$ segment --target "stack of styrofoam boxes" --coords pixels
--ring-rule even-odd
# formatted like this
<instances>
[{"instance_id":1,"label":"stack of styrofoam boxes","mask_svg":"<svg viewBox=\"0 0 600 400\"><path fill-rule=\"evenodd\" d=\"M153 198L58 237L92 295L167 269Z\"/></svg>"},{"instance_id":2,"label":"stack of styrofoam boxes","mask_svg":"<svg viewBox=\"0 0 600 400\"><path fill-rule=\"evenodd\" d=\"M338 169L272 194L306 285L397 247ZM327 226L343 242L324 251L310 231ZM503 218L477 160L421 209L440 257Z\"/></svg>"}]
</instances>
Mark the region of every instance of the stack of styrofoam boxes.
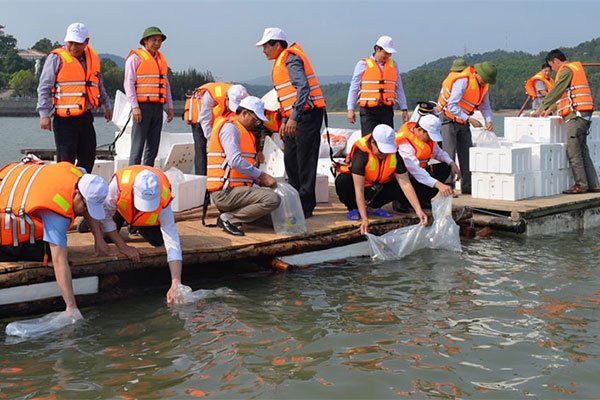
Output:
<instances>
[{"instance_id":1,"label":"stack of styrofoam boxes","mask_svg":"<svg viewBox=\"0 0 600 400\"><path fill-rule=\"evenodd\" d=\"M587 142L591 158L594 164L595 170L600 178L600 116L592 116L592 123L590 129L590 133L587 138Z\"/></svg>"},{"instance_id":2,"label":"stack of styrofoam boxes","mask_svg":"<svg viewBox=\"0 0 600 400\"><path fill-rule=\"evenodd\" d=\"M94 165L92 170L92 174L98 175L104 179L109 184L115 170L114 160L95 160Z\"/></svg>"},{"instance_id":3,"label":"stack of styrofoam boxes","mask_svg":"<svg viewBox=\"0 0 600 400\"><path fill-rule=\"evenodd\" d=\"M176 182L171 182L173 200L171 204L172 211L178 212L201 206L204 204L204 200L206 188L207 177L198 175L187 174L183 174L183 180Z\"/></svg>"}]
</instances>

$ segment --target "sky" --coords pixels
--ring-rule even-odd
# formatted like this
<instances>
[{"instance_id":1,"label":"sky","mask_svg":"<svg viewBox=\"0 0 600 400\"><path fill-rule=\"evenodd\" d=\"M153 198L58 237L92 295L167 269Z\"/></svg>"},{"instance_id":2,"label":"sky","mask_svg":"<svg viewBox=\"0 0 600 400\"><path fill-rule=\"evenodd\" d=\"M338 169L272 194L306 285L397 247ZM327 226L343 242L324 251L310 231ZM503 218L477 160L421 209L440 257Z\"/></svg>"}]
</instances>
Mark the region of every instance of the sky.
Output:
<instances>
[{"instance_id":1,"label":"sky","mask_svg":"<svg viewBox=\"0 0 600 400\"><path fill-rule=\"evenodd\" d=\"M370 55L378 36L388 35L393 38L397 52L394 57L402 73L438 58L497 50L523 51L535 54L563 46L569 47L600 36L598 17L600 13L600 0L521 1L460 1L304 0L251 0L241 1L219 0L147 0L143 1L117 0L0 0L0 25L5 25L4 31L18 39L18 48L29 48L43 37L62 42L68 25L73 22L84 22L90 31L90 43L98 53L110 53L126 57L131 49L136 48L144 28L157 25L168 36L161 49L173 70L178 71L194 68L201 71L210 70L217 80L239 82L270 74L272 64L255 45L266 27L277 26L287 33L289 43L298 42L304 49L318 75L351 75L357 60ZM561 20L566 3L574 15Z\"/></svg>"}]
</instances>

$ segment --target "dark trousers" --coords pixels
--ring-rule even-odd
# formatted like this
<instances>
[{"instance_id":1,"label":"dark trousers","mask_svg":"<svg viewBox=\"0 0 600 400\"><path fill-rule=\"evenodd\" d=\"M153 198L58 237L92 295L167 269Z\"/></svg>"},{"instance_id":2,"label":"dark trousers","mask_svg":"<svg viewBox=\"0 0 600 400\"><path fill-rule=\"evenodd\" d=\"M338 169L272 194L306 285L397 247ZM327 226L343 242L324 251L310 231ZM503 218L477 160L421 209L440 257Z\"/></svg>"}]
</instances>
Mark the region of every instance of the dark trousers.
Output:
<instances>
[{"instance_id":1,"label":"dark trousers","mask_svg":"<svg viewBox=\"0 0 600 400\"><path fill-rule=\"evenodd\" d=\"M164 242L160 228L160 226L136 226L137 229L141 236L152 245L156 247L161 246ZM118 233L125 221L119 212L115 212L113 219L117 226L117 231Z\"/></svg>"},{"instance_id":2,"label":"dark trousers","mask_svg":"<svg viewBox=\"0 0 600 400\"><path fill-rule=\"evenodd\" d=\"M295 137L285 137L284 162L289 184L293 186L299 193L302 206L305 217L311 216L316 204L315 188L320 142L320 131L323 119L323 109L313 108L304 112L298 120Z\"/></svg>"},{"instance_id":3,"label":"dark trousers","mask_svg":"<svg viewBox=\"0 0 600 400\"><path fill-rule=\"evenodd\" d=\"M361 136L365 136L373 132L374 127L380 124L386 124L393 128L394 127L393 120L394 117L393 106L380 105L375 107L360 107Z\"/></svg>"},{"instance_id":4,"label":"dark trousers","mask_svg":"<svg viewBox=\"0 0 600 400\"><path fill-rule=\"evenodd\" d=\"M442 114L440 115L441 125L441 132L443 139L441 146L452 159L456 162L456 156L458 156L462 178L461 181L461 192L471 194L471 177L469 157L469 150L472 146L472 137L469 124L461 124L451 120Z\"/></svg>"},{"instance_id":5,"label":"dark trousers","mask_svg":"<svg viewBox=\"0 0 600 400\"><path fill-rule=\"evenodd\" d=\"M591 122L579 117L566 121L567 145L566 144L567 156L573 172L575 183L579 185L584 189L600 188L600 183L591 158L589 153L589 149L587 143L587 137Z\"/></svg>"},{"instance_id":6,"label":"dark trousers","mask_svg":"<svg viewBox=\"0 0 600 400\"><path fill-rule=\"evenodd\" d=\"M386 183L363 188L367 207L379 208L386 204L396 200L407 202L406 198L395 177L390 181ZM341 173L335 179L336 192L341 202L346 206L349 211L357 209L357 205L355 195L354 183L351 174Z\"/></svg>"},{"instance_id":7,"label":"dark trousers","mask_svg":"<svg viewBox=\"0 0 600 400\"><path fill-rule=\"evenodd\" d=\"M46 251L50 259L50 250L47 242L40 240L32 244L28 242L21 243L16 247L9 245L0 246L0 261L6 262L7 261L43 261Z\"/></svg>"},{"instance_id":8,"label":"dark trousers","mask_svg":"<svg viewBox=\"0 0 600 400\"><path fill-rule=\"evenodd\" d=\"M160 138L163 120L163 105L157 102L151 103L147 102L145 103L139 103L142 115L142 120L139 124L134 121L133 124L131 138L131 148L130 152L129 165L138 165L142 163L142 152L143 154L143 165L154 166L154 162L157 155L160 143Z\"/></svg>"},{"instance_id":9,"label":"dark trousers","mask_svg":"<svg viewBox=\"0 0 600 400\"><path fill-rule=\"evenodd\" d=\"M91 111L87 111L81 115L72 117L62 117L55 115L53 119L53 129L57 154L57 161L67 161L74 164L77 159L77 165L85 168L88 173L92 172L96 154L96 135L93 124L93 116Z\"/></svg>"},{"instance_id":10,"label":"dark trousers","mask_svg":"<svg viewBox=\"0 0 600 400\"><path fill-rule=\"evenodd\" d=\"M205 137L200 123L196 123L191 125L194 142L194 148L195 154L194 158L195 172L196 175L206 175L207 169L207 140Z\"/></svg>"},{"instance_id":11,"label":"dark trousers","mask_svg":"<svg viewBox=\"0 0 600 400\"><path fill-rule=\"evenodd\" d=\"M429 208L431 200L434 196L436 196L439 190L434 187L430 187L419 182L412 176L410 176L410 181L414 188L420 203L423 208ZM451 173L451 169L449 165L445 163L439 163L426 166L426 171L434 178L443 183L444 183ZM409 206L408 202L402 206Z\"/></svg>"}]
</instances>

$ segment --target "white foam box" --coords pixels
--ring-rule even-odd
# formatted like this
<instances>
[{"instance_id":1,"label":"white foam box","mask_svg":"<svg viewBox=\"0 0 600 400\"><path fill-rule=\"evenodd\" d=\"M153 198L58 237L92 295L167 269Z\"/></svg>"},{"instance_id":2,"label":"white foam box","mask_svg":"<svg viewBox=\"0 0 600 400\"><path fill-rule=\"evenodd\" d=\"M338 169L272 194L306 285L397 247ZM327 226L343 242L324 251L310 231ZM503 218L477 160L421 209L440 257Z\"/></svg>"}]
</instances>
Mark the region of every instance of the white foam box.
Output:
<instances>
[{"instance_id":1,"label":"white foam box","mask_svg":"<svg viewBox=\"0 0 600 400\"><path fill-rule=\"evenodd\" d=\"M574 178L573 173L571 167L567 168L559 169L558 174L559 172L559 188L561 192L573 186L575 182L574 183Z\"/></svg>"},{"instance_id":2,"label":"white foam box","mask_svg":"<svg viewBox=\"0 0 600 400\"><path fill-rule=\"evenodd\" d=\"M590 156L594 165L595 166L596 166L600 165L600 141L591 140L587 139L587 144L589 151Z\"/></svg>"},{"instance_id":3,"label":"white foam box","mask_svg":"<svg viewBox=\"0 0 600 400\"><path fill-rule=\"evenodd\" d=\"M558 194L562 192L561 177L558 169L554 171L539 171L533 172L534 176L535 184L535 197L541 197L552 196Z\"/></svg>"},{"instance_id":4,"label":"white foam box","mask_svg":"<svg viewBox=\"0 0 600 400\"><path fill-rule=\"evenodd\" d=\"M201 206L203 204L206 188L206 176L184 174L185 181L177 183L172 183L172 188L173 200L171 203L172 211L178 212Z\"/></svg>"},{"instance_id":5,"label":"white foam box","mask_svg":"<svg viewBox=\"0 0 600 400\"><path fill-rule=\"evenodd\" d=\"M566 150L566 143L560 143L561 149L561 156L559 160L559 169L563 169L570 168L570 164L568 158Z\"/></svg>"},{"instance_id":6,"label":"white foam box","mask_svg":"<svg viewBox=\"0 0 600 400\"><path fill-rule=\"evenodd\" d=\"M506 117L504 120L504 137L513 142L557 143L566 143L566 127L561 117L554 116L545 118L533 117Z\"/></svg>"},{"instance_id":7,"label":"white foam box","mask_svg":"<svg viewBox=\"0 0 600 400\"><path fill-rule=\"evenodd\" d=\"M114 172L115 172L129 165L129 157L124 158L122 157L115 157L114 160Z\"/></svg>"},{"instance_id":8,"label":"white foam box","mask_svg":"<svg viewBox=\"0 0 600 400\"><path fill-rule=\"evenodd\" d=\"M104 179L108 184L111 180L115 170L115 165L114 160L95 160L94 165L92 170L92 174L98 175Z\"/></svg>"},{"instance_id":9,"label":"white foam box","mask_svg":"<svg viewBox=\"0 0 600 400\"><path fill-rule=\"evenodd\" d=\"M317 168L317 174L324 175L328 177L328 181L331 183L335 183L335 178L332 172L331 171L332 162L330 158L320 158L318 159ZM346 159L344 158L334 158L334 160L339 161L343 161Z\"/></svg>"},{"instance_id":10,"label":"white foam box","mask_svg":"<svg viewBox=\"0 0 600 400\"><path fill-rule=\"evenodd\" d=\"M535 196L535 182L533 173L531 172L514 175L510 174L499 174L475 172L471 174L472 190L472 197L476 198L500 200L519 200Z\"/></svg>"},{"instance_id":11,"label":"white foam box","mask_svg":"<svg viewBox=\"0 0 600 400\"><path fill-rule=\"evenodd\" d=\"M317 174L315 189L316 199L316 203L327 203L329 200L329 183L328 176L320 174Z\"/></svg>"},{"instance_id":12,"label":"white foam box","mask_svg":"<svg viewBox=\"0 0 600 400\"><path fill-rule=\"evenodd\" d=\"M525 147L512 147L503 146L499 147L470 147L470 171L475 172L486 172L495 173L516 174L530 172L532 169L532 153L531 148Z\"/></svg>"},{"instance_id":13,"label":"white foam box","mask_svg":"<svg viewBox=\"0 0 600 400\"><path fill-rule=\"evenodd\" d=\"M513 143L512 146L519 147L531 148L532 158L532 172L543 171L556 171L562 168L566 168L565 162L566 154L564 148L561 144L539 143Z\"/></svg>"},{"instance_id":14,"label":"white foam box","mask_svg":"<svg viewBox=\"0 0 600 400\"><path fill-rule=\"evenodd\" d=\"M588 137L588 141L600 141L600 116L593 115L591 120L591 124L590 131Z\"/></svg>"}]
</instances>

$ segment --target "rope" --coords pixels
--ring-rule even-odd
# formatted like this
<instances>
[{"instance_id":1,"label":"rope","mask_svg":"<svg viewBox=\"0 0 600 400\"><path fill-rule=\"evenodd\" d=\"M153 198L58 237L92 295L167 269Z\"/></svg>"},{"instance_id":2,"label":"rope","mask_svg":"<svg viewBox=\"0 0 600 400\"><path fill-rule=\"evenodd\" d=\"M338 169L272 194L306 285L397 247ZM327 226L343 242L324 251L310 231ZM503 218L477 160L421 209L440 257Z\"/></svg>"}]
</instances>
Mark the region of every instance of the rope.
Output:
<instances>
[{"instance_id":1,"label":"rope","mask_svg":"<svg viewBox=\"0 0 600 400\"><path fill-rule=\"evenodd\" d=\"M127 121L126 122L123 127L119 133L115 138L113 142L109 144L105 144L97 146L97 149L100 149L106 146L109 152L109 153L114 154L115 145L118 140L124 133L132 117L132 110L130 110Z\"/></svg>"}]
</instances>

